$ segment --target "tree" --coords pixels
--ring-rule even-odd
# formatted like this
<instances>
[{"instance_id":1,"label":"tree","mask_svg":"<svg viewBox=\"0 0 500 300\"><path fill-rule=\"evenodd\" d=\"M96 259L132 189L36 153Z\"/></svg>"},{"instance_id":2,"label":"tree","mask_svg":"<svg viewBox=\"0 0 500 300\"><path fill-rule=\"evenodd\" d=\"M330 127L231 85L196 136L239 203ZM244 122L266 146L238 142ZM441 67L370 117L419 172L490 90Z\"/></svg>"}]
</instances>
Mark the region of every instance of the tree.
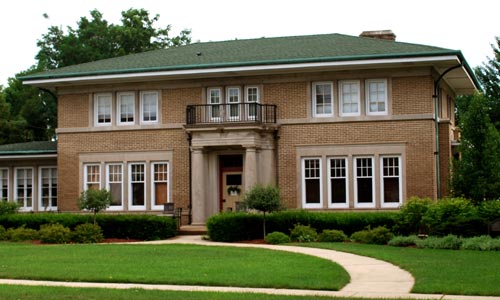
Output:
<instances>
[{"instance_id":1,"label":"tree","mask_svg":"<svg viewBox=\"0 0 500 300\"><path fill-rule=\"evenodd\" d=\"M467 110L461 115L460 122L460 127L462 132L460 149L461 153L461 159L453 161L453 169L451 181L452 191L455 196L464 197L470 199L477 204L484 200L497 199L500 194L500 134L493 125L490 120L486 103L487 98L478 92L468 98Z\"/></svg>"},{"instance_id":2,"label":"tree","mask_svg":"<svg viewBox=\"0 0 500 300\"><path fill-rule=\"evenodd\" d=\"M93 214L94 225L96 225L96 217L97 213L105 209L110 205L112 201L112 197L111 192L105 189L99 189L101 190L93 189L89 189L83 192L82 192L78 200L78 205L79 209L84 210L90 210Z\"/></svg>"},{"instance_id":3,"label":"tree","mask_svg":"<svg viewBox=\"0 0 500 300\"><path fill-rule=\"evenodd\" d=\"M481 66L477 67L475 71L477 77L481 83L484 89L484 93L487 98L486 104L489 109L489 115L492 122L499 131L500 129L500 37L496 37L496 45L492 45L494 56L493 58L488 58L488 61Z\"/></svg>"},{"instance_id":4,"label":"tree","mask_svg":"<svg viewBox=\"0 0 500 300\"><path fill-rule=\"evenodd\" d=\"M267 186L257 185L244 195L244 203L245 207L263 212L263 233L265 239L266 233L266 212L268 213L281 210L282 208L280 197L280 192L278 188L274 186L269 185Z\"/></svg>"}]
</instances>

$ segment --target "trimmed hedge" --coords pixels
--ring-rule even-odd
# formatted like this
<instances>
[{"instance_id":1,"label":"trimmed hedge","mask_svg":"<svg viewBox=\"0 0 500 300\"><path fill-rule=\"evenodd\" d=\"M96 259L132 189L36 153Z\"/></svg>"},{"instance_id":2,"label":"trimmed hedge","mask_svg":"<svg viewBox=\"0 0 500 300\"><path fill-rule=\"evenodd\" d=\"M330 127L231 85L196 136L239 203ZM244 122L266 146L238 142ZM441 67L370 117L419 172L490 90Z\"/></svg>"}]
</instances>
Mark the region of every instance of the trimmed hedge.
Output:
<instances>
[{"instance_id":1,"label":"trimmed hedge","mask_svg":"<svg viewBox=\"0 0 500 300\"><path fill-rule=\"evenodd\" d=\"M376 227L383 226L391 230L395 224L395 220L397 216L397 212L310 212L303 210L290 210L273 213L266 216L266 226L268 232L278 231L289 235L295 224L299 224L308 225L320 232L326 229L335 229L342 230L348 235L364 229L368 226ZM234 213L223 213L211 217L207 222L207 228L210 239L215 241L228 242L257 239L262 238L262 214Z\"/></svg>"},{"instance_id":2,"label":"trimmed hedge","mask_svg":"<svg viewBox=\"0 0 500 300\"><path fill-rule=\"evenodd\" d=\"M97 216L97 223L103 230L104 238L138 239L136 240L156 240L169 238L175 236L177 232L176 221L169 217L149 215L120 215L102 214ZM17 214L0 216L0 225L6 228L17 228L22 227L39 230L42 225L57 223L74 230L77 225L87 223L92 223L93 219L91 215L56 213L37 213L35 214Z\"/></svg>"}]
</instances>

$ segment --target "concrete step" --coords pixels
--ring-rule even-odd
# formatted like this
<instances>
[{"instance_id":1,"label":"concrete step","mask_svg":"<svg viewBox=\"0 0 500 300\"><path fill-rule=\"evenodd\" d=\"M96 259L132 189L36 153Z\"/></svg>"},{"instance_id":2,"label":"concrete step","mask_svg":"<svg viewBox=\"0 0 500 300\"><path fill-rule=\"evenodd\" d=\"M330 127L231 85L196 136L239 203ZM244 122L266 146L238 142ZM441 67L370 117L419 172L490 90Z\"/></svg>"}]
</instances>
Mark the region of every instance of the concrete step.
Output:
<instances>
[{"instance_id":1,"label":"concrete step","mask_svg":"<svg viewBox=\"0 0 500 300\"><path fill-rule=\"evenodd\" d=\"M179 230L178 235L205 235L207 234L207 230L206 226L202 225L182 225Z\"/></svg>"}]
</instances>

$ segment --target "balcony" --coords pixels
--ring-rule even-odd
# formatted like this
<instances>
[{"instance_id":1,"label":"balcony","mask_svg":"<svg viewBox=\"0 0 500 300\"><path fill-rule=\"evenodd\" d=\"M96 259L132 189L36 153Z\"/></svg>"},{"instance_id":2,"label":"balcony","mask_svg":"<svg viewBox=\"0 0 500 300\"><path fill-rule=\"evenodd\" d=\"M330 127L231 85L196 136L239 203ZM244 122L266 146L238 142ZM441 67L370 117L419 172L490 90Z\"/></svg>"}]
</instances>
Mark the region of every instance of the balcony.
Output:
<instances>
[{"instance_id":1,"label":"balcony","mask_svg":"<svg viewBox=\"0 0 500 300\"><path fill-rule=\"evenodd\" d=\"M194 105L188 105L186 108L186 125L190 126L197 125L237 124L276 124L276 105L270 105L254 103L236 103L234 104L216 104Z\"/></svg>"}]
</instances>

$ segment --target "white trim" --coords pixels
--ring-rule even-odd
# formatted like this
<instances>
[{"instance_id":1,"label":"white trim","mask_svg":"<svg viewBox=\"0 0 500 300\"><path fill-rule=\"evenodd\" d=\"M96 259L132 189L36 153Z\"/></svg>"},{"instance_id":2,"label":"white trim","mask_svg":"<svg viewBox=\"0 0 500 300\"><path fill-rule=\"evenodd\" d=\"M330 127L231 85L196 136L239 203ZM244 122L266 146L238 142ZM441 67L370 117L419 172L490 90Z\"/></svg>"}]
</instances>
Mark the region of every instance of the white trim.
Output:
<instances>
[{"instance_id":1,"label":"white trim","mask_svg":"<svg viewBox=\"0 0 500 300\"><path fill-rule=\"evenodd\" d=\"M51 197L49 197L49 204L46 208L44 207L42 202L43 198L42 192L43 186L42 179L43 181L43 175L42 173L44 169L46 169L50 170L50 175L49 179L52 180L52 174L51 170L54 169L58 171L57 166L40 166L38 172L39 170L38 183L38 211L57 211L58 207L57 206L53 207L51 203ZM58 184L58 173L56 175L56 188ZM52 184L50 183L49 195L51 195L51 192ZM58 201L58 198L56 194L56 201Z\"/></svg>"},{"instance_id":2,"label":"white trim","mask_svg":"<svg viewBox=\"0 0 500 300\"><path fill-rule=\"evenodd\" d=\"M163 205L155 205L156 196L155 189L155 184L156 182L165 183L167 184L167 203L172 203L171 199L170 190L171 190L170 183L170 165L168 161L163 161L161 162L155 162L151 163L151 181L150 179L151 185L151 210L162 210L164 209ZM166 165L167 179L164 181L155 181L155 165Z\"/></svg>"},{"instance_id":3,"label":"white trim","mask_svg":"<svg viewBox=\"0 0 500 300\"><path fill-rule=\"evenodd\" d=\"M361 106L361 95L360 97L361 89L360 80L340 80L338 83L339 105L339 115L344 117L351 116L360 116ZM344 106L344 98L343 96L344 84L356 84L357 88L357 97L356 101L357 105L357 112L354 112L346 113L345 114L343 104Z\"/></svg>"},{"instance_id":4,"label":"white trim","mask_svg":"<svg viewBox=\"0 0 500 300\"><path fill-rule=\"evenodd\" d=\"M265 65L211 68L202 68L182 70L142 72L96 75L73 77L69 77L49 79L36 79L24 81L24 84L31 85L57 83L74 82L100 80L141 78L156 77L164 77L173 76L214 74L234 72L265 71L278 71L283 70L306 69L338 67L377 65L388 64L386 65L405 63L427 63L451 61L458 64L461 61L457 55L448 55L444 56L431 56L404 58L370 59L366 60L351 60L343 61L284 64Z\"/></svg>"},{"instance_id":5,"label":"white trim","mask_svg":"<svg viewBox=\"0 0 500 300\"><path fill-rule=\"evenodd\" d=\"M0 156L0 161L4 160L15 159L23 159L44 158L57 158L57 154L49 154L31 155L28 154L24 155L12 155Z\"/></svg>"},{"instance_id":6,"label":"white trim","mask_svg":"<svg viewBox=\"0 0 500 300\"><path fill-rule=\"evenodd\" d=\"M302 201L302 208L308 209L315 208L323 208L323 189L322 162L322 158L320 157L303 157L301 160L301 169ZM318 160L319 162L319 184L320 202L318 203L306 203L306 189L305 166L305 161L307 160Z\"/></svg>"},{"instance_id":7,"label":"white trim","mask_svg":"<svg viewBox=\"0 0 500 300\"><path fill-rule=\"evenodd\" d=\"M317 118L320 117L332 117L334 114L334 101L333 82L329 81L325 81L321 82L313 82L312 85L312 107L313 117ZM330 87L330 97L331 95L330 104L330 108L331 112L329 113L317 113L317 105L316 100L317 102L316 87L319 85L329 85Z\"/></svg>"},{"instance_id":8,"label":"white trim","mask_svg":"<svg viewBox=\"0 0 500 300\"><path fill-rule=\"evenodd\" d=\"M147 172L146 163L129 163L128 166L128 209L131 210L146 210L147 194ZM134 183L132 180L132 166L134 166L135 165L142 165L144 169L143 168L143 172L144 180L142 181L144 188L144 196L143 194L144 204L142 205L133 205L132 201L133 194L132 187L132 183ZM141 181L136 181L139 182Z\"/></svg>"},{"instance_id":9,"label":"white trim","mask_svg":"<svg viewBox=\"0 0 500 300\"><path fill-rule=\"evenodd\" d=\"M111 126L113 122L113 97L112 93L98 93L94 94L94 115L93 113L94 119L94 126L98 127L99 126ZM110 108L110 120L109 122L99 123L99 110L98 105L100 97L108 97L110 98L105 100L109 100Z\"/></svg>"},{"instance_id":10,"label":"white trim","mask_svg":"<svg viewBox=\"0 0 500 300\"><path fill-rule=\"evenodd\" d=\"M159 91L150 90L148 91L141 91L140 94L140 123L143 124L155 124L159 123L160 112L159 111L159 102L160 100ZM156 120L152 120L145 121L144 118L144 95L148 95L146 94L152 94L156 95Z\"/></svg>"},{"instance_id":11,"label":"white trim","mask_svg":"<svg viewBox=\"0 0 500 300\"><path fill-rule=\"evenodd\" d=\"M380 167L380 191L381 207L384 208L397 208L401 206L402 204L403 199L402 184L402 175L401 156L399 155L382 155L384 156L380 156L380 161L379 159ZM386 203L384 197L384 178L385 178L383 174L384 169L383 160L385 158L397 158L398 160L398 173L399 175L397 177L393 176L389 176L386 178L398 178L399 198L399 202L392 202Z\"/></svg>"},{"instance_id":12,"label":"white trim","mask_svg":"<svg viewBox=\"0 0 500 300\"><path fill-rule=\"evenodd\" d=\"M95 167L95 166L99 168L99 189L102 189L102 175L101 164L97 163L88 163L90 164L85 164L83 165L84 173L84 184L83 189L84 191L88 190L88 185L89 183L87 179L88 179L88 167ZM98 183L96 182L90 182L93 184Z\"/></svg>"},{"instance_id":13,"label":"white trim","mask_svg":"<svg viewBox=\"0 0 500 300\"><path fill-rule=\"evenodd\" d=\"M387 79L383 78L378 78L380 79L369 79L365 80L365 95L366 111L366 115L388 115L388 84ZM372 112L370 110L370 99L369 101L370 93L370 83L383 83L385 86L384 90L385 96L385 100L384 98L385 104L385 109L384 111L380 111Z\"/></svg>"},{"instance_id":14,"label":"white trim","mask_svg":"<svg viewBox=\"0 0 500 300\"><path fill-rule=\"evenodd\" d=\"M1 175L3 171L6 171L6 177L5 177L7 184L7 190L6 195L2 196L1 194L0 197L0 201L9 200L9 193L10 189L9 186L10 182L9 173L9 168L2 168L4 167L0 168L0 191L2 188L2 182L4 178L2 175Z\"/></svg>"},{"instance_id":15,"label":"white trim","mask_svg":"<svg viewBox=\"0 0 500 300\"><path fill-rule=\"evenodd\" d=\"M136 122L136 93L134 92L119 92L117 93L116 108L117 114L116 118L118 126L119 125L134 125ZM133 98L133 111L132 109L133 115L133 121L123 122L121 120L121 96L132 96Z\"/></svg>"},{"instance_id":16,"label":"white trim","mask_svg":"<svg viewBox=\"0 0 500 300\"><path fill-rule=\"evenodd\" d=\"M349 162L348 157L329 157L327 158L328 162L327 164L328 170L328 176L327 180L328 180L327 186L328 190L328 208L349 208ZM345 203L333 203L331 202L332 190L331 182L332 176L331 171L331 160L335 160L336 159L340 159L344 160L345 164L345 178L344 176L345 182L346 195ZM341 177L332 177L334 178L343 178Z\"/></svg>"},{"instance_id":17,"label":"white trim","mask_svg":"<svg viewBox=\"0 0 500 300\"><path fill-rule=\"evenodd\" d=\"M26 170L30 170L31 172L31 206L27 206L25 201L27 197L25 195L25 197L21 206L20 207L20 211L33 211L34 205L34 201L36 201L35 196L36 186L34 168L32 167L15 167L14 170L14 188L13 199L18 203L19 203L18 194L18 180L17 176L20 169ZM26 185L24 188L24 192L26 192ZM23 181L26 183L26 176Z\"/></svg>"},{"instance_id":18,"label":"white trim","mask_svg":"<svg viewBox=\"0 0 500 300\"><path fill-rule=\"evenodd\" d=\"M375 171L374 157L372 156L357 156L353 157L353 169L354 191L354 207L357 208L375 208L376 199L375 188ZM371 166L372 170L371 174L372 184L372 201L368 203L368 202L359 203L358 200L358 186L357 163L357 159L370 159L371 161ZM366 177L358 177L361 178L368 178Z\"/></svg>"},{"instance_id":19,"label":"white trim","mask_svg":"<svg viewBox=\"0 0 500 300\"><path fill-rule=\"evenodd\" d=\"M241 116L241 108L240 104L242 101L242 94L241 87L237 86L229 86L227 87L226 88L226 95L225 99L226 109L226 116L227 120L232 121L236 121L240 120ZM232 101L230 101L231 95L230 90L235 90L238 92L237 95L237 100L236 102ZM237 109L237 116L232 116L231 113L231 107L232 105L236 105Z\"/></svg>"},{"instance_id":20,"label":"white trim","mask_svg":"<svg viewBox=\"0 0 500 300\"><path fill-rule=\"evenodd\" d=\"M120 166L121 170L121 205L110 205L106 210L112 211L123 210L124 208L124 204L125 200L124 195L125 184L124 175L125 174L124 170L123 163L107 163L105 173L106 188L111 194L111 190L110 185L111 184L109 176L110 174L110 167L113 166ZM119 182L113 181L113 183L117 183Z\"/></svg>"}]
</instances>

